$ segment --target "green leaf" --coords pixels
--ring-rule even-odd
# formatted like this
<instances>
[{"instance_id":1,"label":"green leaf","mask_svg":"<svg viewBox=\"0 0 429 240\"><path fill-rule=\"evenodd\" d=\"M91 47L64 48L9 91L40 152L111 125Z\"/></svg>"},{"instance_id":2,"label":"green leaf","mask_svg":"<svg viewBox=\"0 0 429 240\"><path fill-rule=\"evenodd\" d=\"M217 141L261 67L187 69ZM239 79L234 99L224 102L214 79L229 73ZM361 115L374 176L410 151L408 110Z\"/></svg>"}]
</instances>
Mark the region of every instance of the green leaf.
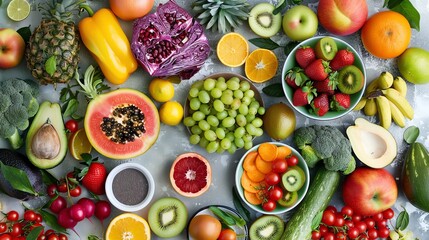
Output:
<instances>
[{"instance_id":1,"label":"green leaf","mask_svg":"<svg viewBox=\"0 0 429 240\"><path fill-rule=\"evenodd\" d=\"M321 211L313 218L312 222L311 227L312 230L316 230L319 226L321 222L323 214L323 211Z\"/></svg>"},{"instance_id":2,"label":"green leaf","mask_svg":"<svg viewBox=\"0 0 429 240\"><path fill-rule=\"evenodd\" d=\"M0 7L2 4L2 0L0 0Z\"/></svg>"},{"instance_id":3,"label":"green leaf","mask_svg":"<svg viewBox=\"0 0 429 240\"><path fill-rule=\"evenodd\" d=\"M285 0L280 1L279 3L272 13L273 15L277 15L277 14L281 13L286 6L287 5L287 1Z\"/></svg>"},{"instance_id":4,"label":"green leaf","mask_svg":"<svg viewBox=\"0 0 429 240\"><path fill-rule=\"evenodd\" d=\"M40 227L37 227L31 230L28 235L27 235L25 239L28 240L37 240L39 235L44 229L44 227L42 226L38 226Z\"/></svg>"},{"instance_id":5,"label":"green leaf","mask_svg":"<svg viewBox=\"0 0 429 240\"><path fill-rule=\"evenodd\" d=\"M290 54L290 53L298 44L298 42L294 41L292 41L288 43L284 48L284 53L286 56Z\"/></svg>"},{"instance_id":6,"label":"green leaf","mask_svg":"<svg viewBox=\"0 0 429 240\"><path fill-rule=\"evenodd\" d=\"M67 233L66 229L58 224L57 217L54 215L50 213L43 209L38 212L42 215L42 217L43 219L47 225L56 231L60 232Z\"/></svg>"},{"instance_id":7,"label":"green leaf","mask_svg":"<svg viewBox=\"0 0 429 240\"><path fill-rule=\"evenodd\" d=\"M273 50L281 46L277 44L277 43L268 38L254 38L249 40L249 42L250 42L256 46L262 48L268 49L269 50Z\"/></svg>"},{"instance_id":8,"label":"green leaf","mask_svg":"<svg viewBox=\"0 0 429 240\"><path fill-rule=\"evenodd\" d=\"M409 126L404 132L404 136L403 136L405 143L406 141L409 145L410 144L414 143L417 139L419 135L420 132L418 127L414 126Z\"/></svg>"},{"instance_id":9,"label":"green leaf","mask_svg":"<svg viewBox=\"0 0 429 240\"><path fill-rule=\"evenodd\" d=\"M66 108L63 114L64 116L65 117L73 115L78 109L78 107L79 103L77 99L73 98L74 99L70 99L70 101L66 104Z\"/></svg>"},{"instance_id":10,"label":"green leaf","mask_svg":"<svg viewBox=\"0 0 429 240\"><path fill-rule=\"evenodd\" d=\"M250 217L250 212L244 207L242 203L235 187L235 185L232 189L233 197L233 203L235 207L235 208L241 216L246 222L250 222L251 216Z\"/></svg>"},{"instance_id":11,"label":"green leaf","mask_svg":"<svg viewBox=\"0 0 429 240\"><path fill-rule=\"evenodd\" d=\"M401 231L406 229L409 223L409 216L408 212L404 209L404 210L400 212L396 220L396 222L395 229L400 230L402 230Z\"/></svg>"},{"instance_id":12,"label":"green leaf","mask_svg":"<svg viewBox=\"0 0 429 240\"><path fill-rule=\"evenodd\" d=\"M51 56L50 59L49 57L45 63L45 68L47 73L51 76L55 73L56 69L56 56Z\"/></svg>"},{"instance_id":13,"label":"green leaf","mask_svg":"<svg viewBox=\"0 0 429 240\"><path fill-rule=\"evenodd\" d=\"M27 176L25 172L17 168L5 165L1 162L0 163L1 172L5 179L11 184L14 189L28 193L35 195L37 195Z\"/></svg>"},{"instance_id":14,"label":"green leaf","mask_svg":"<svg viewBox=\"0 0 429 240\"><path fill-rule=\"evenodd\" d=\"M21 36L24 40L24 41L26 44L29 40L31 36L31 34L30 25L26 27L23 27L17 30L17 31ZM0 4L1 6L1 2Z\"/></svg>"},{"instance_id":15,"label":"green leaf","mask_svg":"<svg viewBox=\"0 0 429 240\"><path fill-rule=\"evenodd\" d=\"M390 0L388 3L387 7L393 11L397 12L403 15L408 21L411 27L412 28L416 29L418 32L420 29L420 15L416 8L413 5L409 0Z\"/></svg>"},{"instance_id":16,"label":"green leaf","mask_svg":"<svg viewBox=\"0 0 429 240\"><path fill-rule=\"evenodd\" d=\"M52 174L45 170L40 170L42 175L42 179L43 183L47 184L45 185L56 184L58 181Z\"/></svg>"},{"instance_id":17,"label":"green leaf","mask_svg":"<svg viewBox=\"0 0 429 240\"><path fill-rule=\"evenodd\" d=\"M267 86L262 89L263 93L271 97L284 97L285 95L283 91L283 88L281 83L274 83L272 84Z\"/></svg>"},{"instance_id":18,"label":"green leaf","mask_svg":"<svg viewBox=\"0 0 429 240\"><path fill-rule=\"evenodd\" d=\"M93 235L89 235L88 238L88 240L100 240L102 239L97 236Z\"/></svg>"}]
</instances>

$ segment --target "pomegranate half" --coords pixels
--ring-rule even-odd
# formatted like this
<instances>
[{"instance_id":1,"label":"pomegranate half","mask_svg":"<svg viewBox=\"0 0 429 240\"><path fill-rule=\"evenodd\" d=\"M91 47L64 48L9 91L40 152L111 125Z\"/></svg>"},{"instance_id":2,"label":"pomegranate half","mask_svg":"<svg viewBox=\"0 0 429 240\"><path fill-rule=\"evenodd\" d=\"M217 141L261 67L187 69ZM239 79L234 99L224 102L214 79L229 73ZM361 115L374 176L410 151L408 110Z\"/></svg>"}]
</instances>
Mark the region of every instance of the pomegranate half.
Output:
<instances>
[{"instance_id":1,"label":"pomegranate half","mask_svg":"<svg viewBox=\"0 0 429 240\"><path fill-rule=\"evenodd\" d=\"M170 180L173 187L177 192L183 196L190 197L195 197L199 196L208 190L211 183L211 167L208 161L202 156L193 152L180 154L174 161L170 170Z\"/></svg>"}]
</instances>

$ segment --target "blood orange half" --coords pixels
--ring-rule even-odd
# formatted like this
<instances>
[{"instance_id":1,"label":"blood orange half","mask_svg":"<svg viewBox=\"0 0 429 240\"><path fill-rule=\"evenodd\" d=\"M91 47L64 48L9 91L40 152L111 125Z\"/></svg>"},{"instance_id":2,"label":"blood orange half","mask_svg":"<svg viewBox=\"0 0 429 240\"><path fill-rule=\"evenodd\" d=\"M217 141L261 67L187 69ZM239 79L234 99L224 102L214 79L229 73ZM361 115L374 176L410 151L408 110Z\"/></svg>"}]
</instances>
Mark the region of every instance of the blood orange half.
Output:
<instances>
[{"instance_id":1,"label":"blood orange half","mask_svg":"<svg viewBox=\"0 0 429 240\"><path fill-rule=\"evenodd\" d=\"M209 162L202 156L196 153L185 153L180 155L179 155L173 163L170 172L170 180L173 187L178 193L184 196L189 197L195 197L199 196L208 190L211 183L211 168Z\"/></svg>"}]
</instances>

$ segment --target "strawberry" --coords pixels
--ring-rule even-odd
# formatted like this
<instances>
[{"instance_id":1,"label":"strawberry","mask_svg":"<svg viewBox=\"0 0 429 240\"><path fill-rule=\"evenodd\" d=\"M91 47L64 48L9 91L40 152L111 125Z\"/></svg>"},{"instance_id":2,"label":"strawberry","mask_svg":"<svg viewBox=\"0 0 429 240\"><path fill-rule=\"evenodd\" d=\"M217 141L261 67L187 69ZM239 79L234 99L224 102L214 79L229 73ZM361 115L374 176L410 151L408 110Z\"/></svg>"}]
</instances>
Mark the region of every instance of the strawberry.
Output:
<instances>
[{"instance_id":1,"label":"strawberry","mask_svg":"<svg viewBox=\"0 0 429 240\"><path fill-rule=\"evenodd\" d=\"M342 68L346 66L351 65L353 64L355 59L354 56L353 52L350 51L346 49L342 49L338 51L335 56L330 63L330 66L332 70L337 71Z\"/></svg>"},{"instance_id":2,"label":"strawberry","mask_svg":"<svg viewBox=\"0 0 429 240\"><path fill-rule=\"evenodd\" d=\"M311 82L308 82L305 86L298 88L294 91L292 102L294 106L304 106L310 103L313 99L316 94L316 89L313 87Z\"/></svg>"},{"instance_id":3,"label":"strawberry","mask_svg":"<svg viewBox=\"0 0 429 240\"><path fill-rule=\"evenodd\" d=\"M311 104L310 104L313 110L316 115L321 116L325 115L329 110L329 102L328 95L324 93L315 98Z\"/></svg>"},{"instance_id":4,"label":"strawberry","mask_svg":"<svg viewBox=\"0 0 429 240\"><path fill-rule=\"evenodd\" d=\"M312 62L317 59L316 58L316 57L314 49L308 46L304 46L297 49L295 54L295 58L298 64L301 68L305 68L306 67Z\"/></svg>"},{"instance_id":5,"label":"strawberry","mask_svg":"<svg viewBox=\"0 0 429 240\"><path fill-rule=\"evenodd\" d=\"M304 70L306 75L311 79L317 81L321 81L327 78L329 73L331 72L331 70L329 66L329 62L321 59L317 59L308 65Z\"/></svg>"},{"instance_id":6,"label":"strawberry","mask_svg":"<svg viewBox=\"0 0 429 240\"><path fill-rule=\"evenodd\" d=\"M330 107L332 110L339 111L348 109L350 106L350 95L343 93L338 93L334 94L330 103Z\"/></svg>"},{"instance_id":7,"label":"strawberry","mask_svg":"<svg viewBox=\"0 0 429 240\"><path fill-rule=\"evenodd\" d=\"M334 94L337 87L338 82L337 79L338 72L334 72L330 74L329 77L324 80L320 81L315 81L313 84L313 85L317 90L318 93L327 93L328 95L332 95Z\"/></svg>"},{"instance_id":8,"label":"strawberry","mask_svg":"<svg viewBox=\"0 0 429 240\"><path fill-rule=\"evenodd\" d=\"M303 69L298 67L293 67L293 68L287 71L285 77L285 79L286 83L294 89L295 89L304 84L308 79L308 78L305 74Z\"/></svg>"},{"instance_id":9,"label":"strawberry","mask_svg":"<svg viewBox=\"0 0 429 240\"><path fill-rule=\"evenodd\" d=\"M107 176L107 172L105 166L101 163L97 161L97 158L93 159L91 157L89 154L83 154L82 157L85 162L81 164L88 165L79 171L78 176L83 186L89 191L97 195L101 195L105 193L105 183Z\"/></svg>"}]
</instances>

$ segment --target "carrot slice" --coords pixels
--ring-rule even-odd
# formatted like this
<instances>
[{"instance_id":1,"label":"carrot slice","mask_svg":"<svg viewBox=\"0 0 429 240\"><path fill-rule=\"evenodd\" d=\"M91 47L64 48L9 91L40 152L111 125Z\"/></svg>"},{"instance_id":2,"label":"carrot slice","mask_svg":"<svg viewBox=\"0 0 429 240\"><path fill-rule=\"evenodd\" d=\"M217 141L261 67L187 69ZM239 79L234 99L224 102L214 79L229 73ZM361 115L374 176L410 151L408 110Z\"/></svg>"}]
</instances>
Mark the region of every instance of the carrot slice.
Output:
<instances>
[{"instance_id":1,"label":"carrot slice","mask_svg":"<svg viewBox=\"0 0 429 240\"><path fill-rule=\"evenodd\" d=\"M292 152L290 148L286 146L279 146L278 149L277 159L285 159L292 154Z\"/></svg>"},{"instance_id":2,"label":"carrot slice","mask_svg":"<svg viewBox=\"0 0 429 240\"><path fill-rule=\"evenodd\" d=\"M272 163L264 160L258 155L255 160L256 168L261 172L265 174L267 174L271 172L272 170Z\"/></svg>"},{"instance_id":3,"label":"carrot slice","mask_svg":"<svg viewBox=\"0 0 429 240\"><path fill-rule=\"evenodd\" d=\"M249 192L253 193L257 193L260 187L260 184L257 182L252 181L248 176L247 172L245 171L244 171L241 177L241 184L243 188L244 189Z\"/></svg>"},{"instance_id":4,"label":"carrot slice","mask_svg":"<svg viewBox=\"0 0 429 240\"><path fill-rule=\"evenodd\" d=\"M256 205L260 205L262 203L262 199L259 197L257 193L253 193L246 190L244 190L244 196L247 201L251 204Z\"/></svg>"},{"instance_id":5,"label":"carrot slice","mask_svg":"<svg viewBox=\"0 0 429 240\"><path fill-rule=\"evenodd\" d=\"M275 145L271 143L263 143L259 146L258 151L258 152L262 159L266 161L273 161L277 158L278 152L278 147Z\"/></svg>"},{"instance_id":6,"label":"carrot slice","mask_svg":"<svg viewBox=\"0 0 429 240\"><path fill-rule=\"evenodd\" d=\"M265 178L265 174L261 172L256 168L252 171L247 171L247 174L250 180L252 180L254 182L260 182L264 180Z\"/></svg>"},{"instance_id":7,"label":"carrot slice","mask_svg":"<svg viewBox=\"0 0 429 240\"><path fill-rule=\"evenodd\" d=\"M256 169L255 160L258 155L259 154L255 151L248 153L245 158L243 162L243 166L244 170L248 171L252 171Z\"/></svg>"}]
</instances>

